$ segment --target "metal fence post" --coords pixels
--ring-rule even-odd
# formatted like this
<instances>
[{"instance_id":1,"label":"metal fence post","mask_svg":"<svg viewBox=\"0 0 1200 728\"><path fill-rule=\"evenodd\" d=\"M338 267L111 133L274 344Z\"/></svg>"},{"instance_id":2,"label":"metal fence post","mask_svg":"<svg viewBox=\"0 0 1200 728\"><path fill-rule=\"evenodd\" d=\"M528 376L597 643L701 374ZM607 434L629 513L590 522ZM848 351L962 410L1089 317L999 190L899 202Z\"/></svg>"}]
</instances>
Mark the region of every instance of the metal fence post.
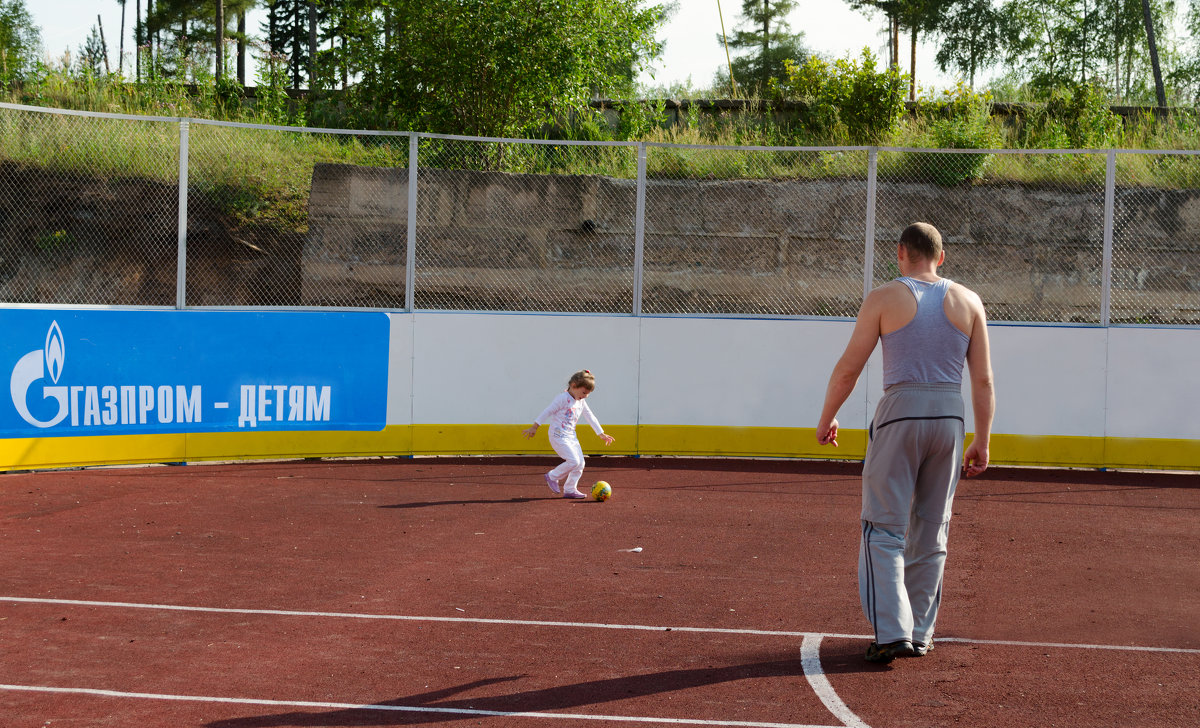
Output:
<instances>
[{"instance_id":1,"label":"metal fence post","mask_svg":"<svg viewBox=\"0 0 1200 728\"><path fill-rule=\"evenodd\" d=\"M411 313L415 308L415 250L416 246L417 194L418 135L412 133L409 137L409 151L407 205L406 261L405 272L405 309Z\"/></svg>"},{"instance_id":2,"label":"metal fence post","mask_svg":"<svg viewBox=\"0 0 1200 728\"><path fill-rule=\"evenodd\" d=\"M864 298L869 294L873 286L874 248L875 228L875 215L877 184L877 161L878 149L871 146L868 150L868 162L864 245L865 243L864 266L863 293Z\"/></svg>"},{"instance_id":3,"label":"metal fence post","mask_svg":"<svg viewBox=\"0 0 1200 728\"><path fill-rule=\"evenodd\" d=\"M635 223L634 274L633 291L633 305L632 314L639 317L642 313L643 267L644 258L645 214L647 177L647 144L643 142L638 145L637 179L636 188Z\"/></svg>"},{"instance_id":4,"label":"metal fence post","mask_svg":"<svg viewBox=\"0 0 1200 728\"><path fill-rule=\"evenodd\" d=\"M189 138L190 122L184 118L180 123L178 199L177 250L177 274L176 307L181 309L186 306L186 277L188 190Z\"/></svg>"},{"instance_id":5,"label":"metal fence post","mask_svg":"<svg viewBox=\"0 0 1200 728\"><path fill-rule=\"evenodd\" d=\"M1101 301L1100 322L1101 326L1109 326L1111 319L1112 252L1114 235L1115 201L1116 151L1111 149L1107 151L1105 189L1105 195L1103 225L1103 254L1101 288Z\"/></svg>"}]
</instances>

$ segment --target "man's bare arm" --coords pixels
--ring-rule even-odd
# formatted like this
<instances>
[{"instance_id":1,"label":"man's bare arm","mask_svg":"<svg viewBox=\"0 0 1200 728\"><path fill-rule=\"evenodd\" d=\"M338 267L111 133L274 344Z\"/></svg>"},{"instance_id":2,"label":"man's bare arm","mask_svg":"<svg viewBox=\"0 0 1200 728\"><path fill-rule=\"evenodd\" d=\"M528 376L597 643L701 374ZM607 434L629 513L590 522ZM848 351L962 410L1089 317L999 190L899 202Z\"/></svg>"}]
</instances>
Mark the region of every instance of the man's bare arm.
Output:
<instances>
[{"instance_id":1,"label":"man's bare arm","mask_svg":"<svg viewBox=\"0 0 1200 728\"><path fill-rule=\"evenodd\" d=\"M983 472L988 466L990 454L990 437L995 408L994 381L990 358L990 344L987 330L986 315L977 295L972 293L972 307L975 311L966 358L971 383L975 433L971 444L964 453L966 476L972 477Z\"/></svg>"},{"instance_id":2,"label":"man's bare arm","mask_svg":"<svg viewBox=\"0 0 1200 728\"><path fill-rule=\"evenodd\" d=\"M880 314L882 306L878 289L869 294L861 307L853 332L845 350L834 368L829 381L822 411L817 427L817 439L820 444L832 444L836 447L837 425L836 414L855 387L859 376L876 345L880 334Z\"/></svg>"}]
</instances>

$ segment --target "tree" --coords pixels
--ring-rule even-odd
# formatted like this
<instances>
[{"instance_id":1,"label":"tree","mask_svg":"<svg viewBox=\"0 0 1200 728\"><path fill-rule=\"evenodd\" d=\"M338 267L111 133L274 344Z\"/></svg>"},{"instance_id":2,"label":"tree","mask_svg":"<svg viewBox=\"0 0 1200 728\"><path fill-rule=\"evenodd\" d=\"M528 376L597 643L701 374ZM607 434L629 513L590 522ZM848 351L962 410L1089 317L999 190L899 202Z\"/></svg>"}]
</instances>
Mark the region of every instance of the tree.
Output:
<instances>
[{"instance_id":1,"label":"tree","mask_svg":"<svg viewBox=\"0 0 1200 728\"><path fill-rule=\"evenodd\" d=\"M641 0L460 0L450 3L431 3L426 0L344 0L339 6L350 43L346 48L346 62L358 79L349 96L362 118L354 120L360 125L484 136L516 136L551 122L570 109L584 110L591 95L628 92L629 81L620 71L656 51L655 32L662 16L660 6L641 7ZM322 86L335 84L336 77L322 76Z\"/></svg>"},{"instance_id":2,"label":"tree","mask_svg":"<svg viewBox=\"0 0 1200 728\"><path fill-rule=\"evenodd\" d=\"M225 12L224 4L223 0L214 0L215 9L214 16L214 24L215 78L221 78L224 74L225 69L224 60L224 41L226 29Z\"/></svg>"},{"instance_id":3,"label":"tree","mask_svg":"<svg viewBox=\"0 0 1200 728\"><path fill-rule=\"evenodd\" d=\"M243 9L237 13L237 31L236 35L237 47L237 80L240 85L246 86L246 58L247 52L246 15L247 9Z\"/></svg>"},{"instance_id":4,"label":"tree","mask_svg":"<svg viewBox=\"0 0 1200 728\"><path fill-rule=\"evenodd\" d=\"M1109 20L1105 24L1107 37L1104 45L1106 49L1106 81L1113 91L1123 97L1129 95L1134 81L1135 69L1143 64L1146 56L1144 19L1140 0L1104 0L1100 12Z\"/></svg>"},{"instance_id":5,"label":"tree","mask_svg":"<svg viewBox=\"0 0 1200 728\"><path fill-rule=\"evenodd\" d=\"M760 93L764 92L770 79L781 79L785 77L785 60L792 60L802 64L810 54L803 44L803 33L793 34L786 19L795 6L795 0L742 0L742 15L746 23L746 28L737 29L728 44L732 49L745 52L731 61L733 81ZM722 81L723 73L718 73L718 84ZM718 43L724 44L724 39L718 36Z\"/></svg>"},{"instance_id":6,"label":"tree","mask_svg":"<svg viewBox=\"0 0 1200 728\"><path fill-rule=\"evenodd\" d=\"M996 64L1003 58L1004 36L1005 27L1002 14L995 7L992 0L959 0L947 8L936 30L941 41L935 59L939 69L944 72L951 70L966 75L970 87L974 88L977 73Z\"/></svg>"},{"instance_id":7,"label":"tree","mask_svg":"<svg viewBox=\"0 0 1200 728\"><path fill-rule=\"evenodd\" d=\"M1089 0L1011 0L1003 7L1014 33L1006 58L1006 63L1023 72L1036 92L1045 95L1054 89L1084 82L1089 75L1095 78L1098 55L1095 51L1097 31L1089 33L1097 15L1089 12L1083 5Z\"/></svg>"},{"instance_id":8,"label":"tree","mask_svg":"<svg viewBox=\"0 0 1200 728\"><path fill-rule=\"evenodd\" d=\"M145 31L156 37L162 32L168 35L167 52L163 51L162 43L158 44L160 64L178 76L183 74L183 69L188 59L198 53L204 55L211 51L222 62L222 66L214 66L214 76L220 78L224 76L223 49L218 50L218 38L224 39L231 36L227 19L244 12L253 6L257 0L159 0L152 7L148 5Z\"/></svg>"},{"instance_id":9,"label":"tree","mask_svg":"<svg viewBox=\"0 0 1200 728\"><path fill-rule=\"evenodd\" d=\"M79 48L77 64L79 73L96 77L103 75L103 67L105 59L104 45L97 25L92 25L89 35L84 44Z\"/></svg>"},{"instance_id":10,"label":"tree","mask_svg":"<svg viewBox=\"0 0 1200 728\"><path fill-rule=\"evenodd\" d=\"M935 32L941 23L945 9L954 0L905 0L901 4L899 15L900 24L910 32L909 100L915 100L916 94L918 37L920 33Z\"/></svg>"},{"instance_id":11,"label":"tree","mask_svg":"<svg viewBox=\"0 0 1200 728\"><path fill-rule=\"evenodd\" d=\"M900 0L844 0L850 5L852 9L870 14L876 10L882 11L887 19L889 46L889 66L899 68L899 27Z\"/></svg>"},{"instance_id":12,"label":"tree","mask_svg":"<svg viewBox=\"0 0 1200 728\"><path fill-rule=\"evenodd\" d=\"M124 36L125 18L126 0L116 0L121 7L121 15L118 50L118 75L122 74L123 68L124 46Z\"/></svg>"},{"instance_id":13,"label":"tree","mask_svg":"<svg viewBox=\"0 0 1200 728\"><path fill-rule=\"evenodd\" d=\"M1021 0L1010 0L1000 10L1011 30L1006 61L1028 78L1032 87L1041 94L1049 93L1052 89L1081 84L1100 84L1125 96L1136 95L1143 89L1154 89L1157 85L1152 78L1154 60L1148 44L1150 29L1172 26L1173 4L1170 0ZM1153 22L1148 25L1147 12Z\"/></svg>"},{"instance_id":14,"label":"tree","mask_svg":"<svg viewBox=\"0 0 1200 728\"><path fill-rule=\"evenodd\" d=\"M154 66L169 76L183 76L187 57L193 53L191 46L194 42L190 36L197 23L202 23L206 16L202 0L159 0L147 9L146 30L158 40ZM162 42L160 37L166 34L166 43Z\"/></svg>"},{"instance_id":15,"label":"tree","mask_svg":"<svg viewBox=\"0 0 1200 728\"><path fill-rule=\"evenodd\" d=\"M220 0L223 5L223 30L221 37L227 40L232 40L236 42L236 80L239 85L244 86L246 77L246 56L247 52L246 13L258 5L258 0ZM236 17L236 29L230 30L231 21ZM218 64L220 75L224 75L224 65Z\"/></svg>"},{"instance_id":16,"label":"tree","mask_svg":"<svg viewBox=\"0 0 1200 728\"><path fill-rule=\"evenodd\" d=\"M311 50L309 41L310 13L315 12L314 6L307 0L274 0L267 5L267 17L262 26L270 52L287 57L288 73L292 82L292 89L298 89L308 83L310 67Z\"/></svg>"},{"instance_id":17,"label":"tree","mask_svg":"<svg viewBox=\"0 0 1200 728\"><path fill-rule=\"evenodd\" d=\"M153 76L153 66L154 50L153 43L154 37L149 30L146 22L153 13L153 0L146 0L146 13L143 19L141 8L141 0L136 0L134 29L135 51L135 79L140 82L142 77L142 61L144 55L148 63L147 74Z\"/></svg>"},{"instance_id":18,"label":"tree","mask_svg":"<svg viewBox=\"0 0 1200 728\"><path fill-rule=\"evenodd\" d=\"M1157 48L1153 18L1150 4L1150 0L1142 0L1143 11L1149 50L1151 58L1158 106L1161 108L1166 106L1166 101Z\"/></svg>"},{"instance_id":19,"label":"tree","mask_svg":"<svg viewBox=\"0 0 1200 728\"><path fill-rule=\"evenodd\" d=\"M35 26L23 0L0 0L0 83L6 84L22 80L36 69L41 55L41 39L40 30Z\"/></svg>"},{"instance_id":20,"label":"tree","mask_svg":"<svg viewBox=\"0 0 1200 728\"><path fill-rule=\"evenodd\" d=\"M1168 79L1185 97L1192 104L1200 104L1200 0L1188 0L1188 4L1184 17L1185 36L1187 40L1180 49L1180 58L1178 63L1168 75Z\"/></svg>"},{"instance_id":21,"label":"tree","mask_svg":"<svg viewBox=\"0 0 1200 728\"><path fill-rule=\"evenodd\" d=\"M324 19L325 31L314 38L314 28L310 27L309 46L318 46L318 42L328 41L329 47L323 51L315 47L313 53L314 60L322 66L321 74L327 81L327 86L346 88L353 73L348 48L352 35L356 43L361 40L357 34L358 27L343 7L331 7L327 12Z\"/></svg>"},{"instance_id":22,"label":"tree","mask_svg":"<svg viewBox=\"0 0 1200 728\"><path fill-rule=\"evenodd\" d=\"M1150 43L1149 33L1155 28L1162 29L1173 26L1174 0L1150 0L1144 3L1140 0L1091 0L1084 7L1102 20L1092 29L1094 53L1101 57L1099 64L1103 82L1113 93L1124 99L1135 97L1145 98L1148 90L1155 88L1152 78L1158 48L1157 35L1154 43ZM1161 79L1162 75L1160 70L1155 77ZM1168 49L1167 56L1173 55Z\"/></svg>"},{"instance_id":23,"label":"tree","mask_svg":"<svg viewBox=\"0 0 1200 728\"><path fill-rule=\"evenodd\" d=\"M942 19L945 9L952 4L955 0L846 0L853 9L863 11L880 10L884 12L889 22L892 65L899 67L899 33L901 29L908 30L910 35L910 99L915 98L918 36L924 32L936 32Z\"/></svg>"}]
</instances>

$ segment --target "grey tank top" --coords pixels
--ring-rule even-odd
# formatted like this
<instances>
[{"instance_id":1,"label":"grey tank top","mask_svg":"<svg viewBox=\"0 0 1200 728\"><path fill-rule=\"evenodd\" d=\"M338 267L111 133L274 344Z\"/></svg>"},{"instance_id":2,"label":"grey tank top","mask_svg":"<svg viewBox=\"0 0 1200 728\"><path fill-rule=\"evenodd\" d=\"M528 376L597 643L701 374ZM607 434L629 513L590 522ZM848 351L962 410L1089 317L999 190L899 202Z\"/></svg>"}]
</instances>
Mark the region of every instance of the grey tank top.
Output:
<instances>
[{"instance_id":1,"label":"grey tank top","mask_svg":"<svg viewBox=\"0 0 1200 728\"><path fill-rule=\"evenodd\" d=\"M935 282L927 282L900 276L899 281L908 287L917 301L917 313L909 323L893 332L882 336L883 380L884 388L900 383L948 383L961 385L963 367L970 338L946 318L943 305L951 280L943 278Z\"/></svg>"}]
</instances>

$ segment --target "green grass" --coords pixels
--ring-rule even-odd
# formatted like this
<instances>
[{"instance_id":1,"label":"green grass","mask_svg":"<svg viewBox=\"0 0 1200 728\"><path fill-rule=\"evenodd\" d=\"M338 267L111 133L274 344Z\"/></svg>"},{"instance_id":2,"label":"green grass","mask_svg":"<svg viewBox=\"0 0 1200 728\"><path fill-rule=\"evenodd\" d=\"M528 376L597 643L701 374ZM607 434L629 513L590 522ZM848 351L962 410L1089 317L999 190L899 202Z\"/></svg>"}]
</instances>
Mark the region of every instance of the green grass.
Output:
<instances>
[{"instance_id":1,"label":"green grass","mask_svg":"<svg viewBox=\"0 0 1200 728\"><path fill-rule=\"evenodd\" d=\"M264 130L196 123L189 127L189 178L192 188L239 221L302 231L307 225L307 203L314 164L327 163L403 168L408 166L408 137ZM859 151L814 151L722 149L692 149L685 145L788 147L830 147L846 145L845 130L805 131L748 111L693 115L674 126L653 125L636 140L676 146L652 146L647 155L647 172L654 179L806 179L866 176L866 153ZM0 161L104 178L143 178L174 184L178 173L179 125L172 122L117 120L0 110ZM8 102L68 109L263 124L303 126L305 115L301 105L271 105L268 111L243 100L221 101L211 87L192 90L162 82L137 84L50 72L38 85L7 93ZM456 169L490 169L516 173L604 175L632 180L638 171L635 147L550 144L480 143L421 138L420 165ZM1066 185L1092 184L1104 174L1104 155L995 155L989 158L944 158L925 163L919 155L880 154L880 175L948 184L979 182ZM1067 125L1037 117L1017 126L997 119L949 120L931 111L937 104L927 104L919 114L906 116L882 146L935 149L945 146L1021 149L1062 148L1068 144ZM1200 157L1122 154L1118 159L1120 184L1175 188L1200 186ZM1192 116L1177 115L1163 121L1146 116L1121 126L1119 149L1200 149L1200 128ZM616 132L586 118L572 128L556 130L559 138L613 139Z\"/></svg>"}]
</instances>

